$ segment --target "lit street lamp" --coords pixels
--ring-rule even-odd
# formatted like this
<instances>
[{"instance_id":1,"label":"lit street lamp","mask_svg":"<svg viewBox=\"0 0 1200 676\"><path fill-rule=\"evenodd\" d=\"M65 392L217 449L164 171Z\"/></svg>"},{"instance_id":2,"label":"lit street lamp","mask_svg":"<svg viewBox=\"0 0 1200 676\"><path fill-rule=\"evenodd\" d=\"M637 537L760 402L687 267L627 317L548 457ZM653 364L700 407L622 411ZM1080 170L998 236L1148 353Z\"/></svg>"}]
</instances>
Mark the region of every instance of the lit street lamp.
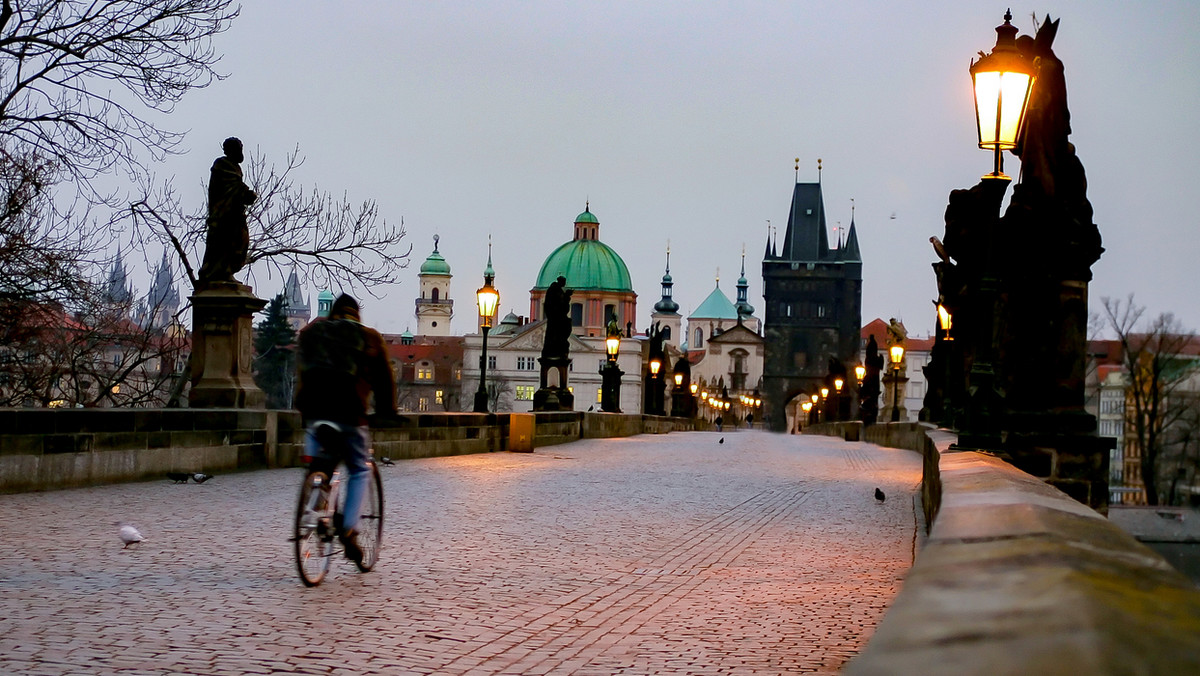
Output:
<instances>
[{"instance_id":1,"label":"lit street lamp","mask_svg":"<svg viewBox=\"0 0 1200 676\"><path fill-rule=\"evenodd\" d=\"M1028 62L1016 48L1015 37L1019 29L1011 25L1011 13L1006 11L1004 24L996 28L998 41L991 54L983 56L970 67L974 88L979 144L979 148L993 150L995 159L993 172L983 178L1010 180L1002 171L1002 151L1015 148L1020 135L1030 92L1035 79L1034 64Z\"/></svg>"},{"instance_id":2,"label":"lit street lamp","mask_svg":"<svg viewBox=\"0 0 1200 676\"><path fill-rule=\"evenodd\" d=\"M900 374L901 364L905 350L902 345L897 344L890 347L890 358L893 369L893 405L891 415L891 422L900 422L898 402L899 402Z\"/></svg>"},{"instance_id":3,"label":"lit street lamp","mask_svg":"<svg viewBox=\"0 0 1200 676\"><path fill-rule=\"evenodd\" d=\"M607 333L605 343L607 358L605 364L600 370L602 377L601 402L601 410L605 412L620 413L620 379L623 374L617 363L621 339L621 330L615 320L609 322L606 328Z\"/></svg>"},{"instance_id":4,"label":"lit street lamp","mask_svg":"<svg viewBox=\"0 0 1200 676\"><path fill-rule=\"evenodd\" d=\"M480 379L479 386L475 394L473 411L477 413L488 413L488 393L486 387L487 346L487 337L495 316L498 305L499 295L493 285L494 273L489 252L488 264L484 272L484 286L477 290L477 300L480 316L480 325L482 337L482 347L480 361Z\"/></svg>"}]
</instances>

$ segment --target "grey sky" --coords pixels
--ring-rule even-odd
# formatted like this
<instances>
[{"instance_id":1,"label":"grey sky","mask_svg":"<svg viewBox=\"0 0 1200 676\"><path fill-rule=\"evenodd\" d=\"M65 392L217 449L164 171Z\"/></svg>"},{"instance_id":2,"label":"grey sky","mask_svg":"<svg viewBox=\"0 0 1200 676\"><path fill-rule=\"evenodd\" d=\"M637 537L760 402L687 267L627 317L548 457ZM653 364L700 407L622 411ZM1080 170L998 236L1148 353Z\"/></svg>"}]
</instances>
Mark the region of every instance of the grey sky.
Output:
<instances>
[{"instance_id":1,"label":"grey sky","mask_svg":"<svg viewBox=\"0 0 1200 676\"><path fill-rule=\"evenodd\" d=\"M972 186L990 167L990 154L976 148L968 64L978 50L991 50L1005 3L923 2L361 2L254 0L217 44L229 79L188 96L169 123L187 130L190 153L166 164L189 204L203 204L201 185L224 137L234 134L279 162L297 143L308 158L299 178L355 200L375 198L388 221L405 220L414 255L401 285L380 290L383 300L366 299L365 318L387 332L415 328L416 268L431 249L435 232L454 273L455 332L470 331L490 233L502 311L528 315L528 291L545 256L572 235L572 222L589 198L604 240L626 259L638 296L642 329L659 294L666 242L671 242L675 297L685 315L711 291L718 266L723 290L733 298L743 242L752 301L761 317L761 263L768 220L781 231L786 224L797 156L802 181L817 180L816 158L822 158L828 224L849 226L852 198L864 261L863 319L901 317L914 335L930 331L936 293L929 236L941 235L948 192ZM1200 258L1200 218L1193 204L1200 101L1200 2L1056 2L1011 6L1021 33L1033 32L1032 10L1063 19L1054 48L1065 64L1074 135L1107 252L1093 269L1092 300L1134 292L1153 312L1173 311L1190 327L1200 326L1195 264ZM284 281L259 275L254 283L260 296L276 293ZM1009 155L1005 169L1014 176L1019 164Z\"/></svg>"}]
</instances>

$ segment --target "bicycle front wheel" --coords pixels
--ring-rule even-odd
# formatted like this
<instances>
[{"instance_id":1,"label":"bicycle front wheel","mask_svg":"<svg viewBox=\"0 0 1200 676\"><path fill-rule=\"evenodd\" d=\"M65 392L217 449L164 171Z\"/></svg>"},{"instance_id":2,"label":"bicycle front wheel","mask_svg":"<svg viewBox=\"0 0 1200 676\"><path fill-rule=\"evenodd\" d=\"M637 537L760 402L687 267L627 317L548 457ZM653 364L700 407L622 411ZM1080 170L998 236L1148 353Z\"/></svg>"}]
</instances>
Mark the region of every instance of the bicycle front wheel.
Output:
<instances>
[{"instance_id":1,"label":"bicycle front wheel","mask_svg":"<svg viewBox=\"0 0 1200 676\"><path fill-rule=\"evenodd\" d=\"M310 587L320 584L329 569L334 537L330 506L326 503L328 478L323 472L308 472L301 488L295 522L294 540L297 569L304 584Z\"/></svg>"},{"instance_id":2,"label":"bicycle front wheel","mask_svg":"<svg viewBox=\"0 0 1200 676\"><path fill-rule=\"evenodd\" d=\"M382 541L384 505L381 474L375 462L370 461L371 475L370 485L364 497L358 530L358 543L363 552L363 558L357 565L361 572L369 572L377 562Z\"/></svg>"}]
</instances>

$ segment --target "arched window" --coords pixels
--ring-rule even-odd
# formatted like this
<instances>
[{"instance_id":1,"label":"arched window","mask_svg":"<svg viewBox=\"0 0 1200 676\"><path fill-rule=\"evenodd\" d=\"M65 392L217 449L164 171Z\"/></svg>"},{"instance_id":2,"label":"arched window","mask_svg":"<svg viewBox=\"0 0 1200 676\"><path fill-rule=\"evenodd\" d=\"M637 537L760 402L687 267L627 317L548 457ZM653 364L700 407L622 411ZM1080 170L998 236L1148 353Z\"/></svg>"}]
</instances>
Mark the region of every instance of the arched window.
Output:
<instances>
[{"instance_id":1,"label":"arched window","mask_svg":"<svg viewBox=\"0 0 1200 676\"><path fill-rule=\"evenodd\" d=\"M437 302L439 299L439 290L437 287L433 287L431 294L431 298L433 302Z\"/></svg>"},{"instance_id":2,"label":"arched window","mask_svg":"<svg viewBox=\"0 0 1200 676\"><path fill-rule=\"evenodd\" d=\"M699 348L703 346L703 328L696 328L694 332L694 345L691 346L692 349Z\"/></svg>"}]
</instances>

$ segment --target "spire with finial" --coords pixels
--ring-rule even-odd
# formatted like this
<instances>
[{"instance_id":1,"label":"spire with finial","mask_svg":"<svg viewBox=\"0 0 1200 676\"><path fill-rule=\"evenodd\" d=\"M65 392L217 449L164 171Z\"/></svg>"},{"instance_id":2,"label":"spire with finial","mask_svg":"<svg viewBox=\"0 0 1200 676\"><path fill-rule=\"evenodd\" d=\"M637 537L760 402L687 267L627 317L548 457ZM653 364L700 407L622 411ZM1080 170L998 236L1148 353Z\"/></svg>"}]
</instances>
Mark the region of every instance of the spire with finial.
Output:
<instances>
[{"instance_id":1,"label":"spire with finial","mask_svg":"<svg viewBox=\"0 0 1200 676\"><path fill-rule=\"evenodd\" d=\"M794 169L795 173L795 182L798 183L798 173L800 158L796 157L795 160L795 165Z\"/></svg>"},{"instance_id":2,"label":"spire with finial","mask_svg":"<svg viewBox=\"0 0 1200 676\"><path fill-rule=\"evenodd\" d=\"M664 314L673 315L677 313L679 307L677 303L673 301L673 280L670 274L670 245L668 239L666 251L666 270L661 282L662 286L662 292L661 299L654 306L655 314Z\"/></svg>"},{"instance_id":3,"label":"spire with finial","mask_svg":"<svg viewBox=\"0 0 1200 676\"><path fill-rule=\"evenodd\" d=\"M489 250L487 262L484 272L485 280L485 284L489 285L492 284L495 275L492 264L492 238L490 233L488 239L488 244Z\"/></svg>"},{"instance_id":4,"label":"spire with finial","mask_svg":"<svg viewBox=\"0 0 1200 676\"><path fill-rule=\"evenodd\" d=\"M743 242L741 266L741 275L738 280L737 285L737 300L736 305L739 321L753 314L754 309L748 301L748 282L745 275L745 245Z\"/></svg>"},{"instance_id":5,"label":"spire with finial","mask_svg":"<svg viewBox=\"0 0 1200 676\"><path fill-rule=\"evenodd\" d=\"M434 234L433 236L434 246L434 253L438 253L438 248L439 240L440 238L438 234Z\"/></svg>"},{"instance_id":6,"label":"spire with finial","mask_svg":"<svg viewBox=\"0 0 1200 676\"><path fill-rule=\"evenodd\" d=\"M771 222L767 218L767 229L766 246L764 256L764 260L769 260L772 256Z\"/></svg>"}]
</instances>

